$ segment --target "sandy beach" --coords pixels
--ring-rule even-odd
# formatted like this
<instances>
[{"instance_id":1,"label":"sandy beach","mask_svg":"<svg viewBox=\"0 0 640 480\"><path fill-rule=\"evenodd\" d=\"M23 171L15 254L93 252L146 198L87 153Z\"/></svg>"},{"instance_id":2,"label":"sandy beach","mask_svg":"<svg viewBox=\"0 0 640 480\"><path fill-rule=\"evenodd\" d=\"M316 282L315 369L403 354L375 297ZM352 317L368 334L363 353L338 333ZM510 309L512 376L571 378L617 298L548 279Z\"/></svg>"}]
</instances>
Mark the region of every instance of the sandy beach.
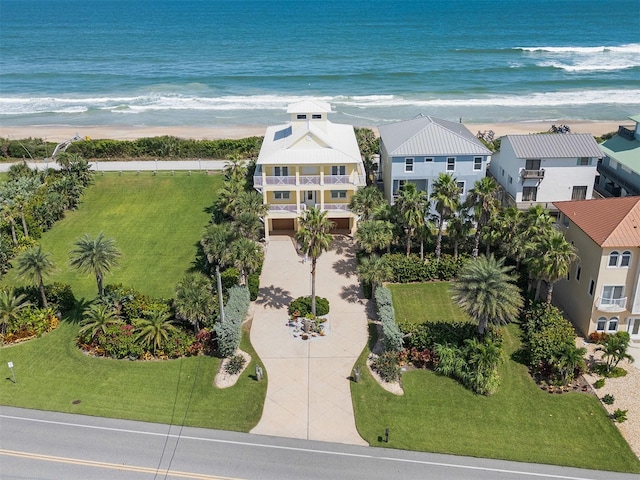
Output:
<instances>
[{"instance_id":1,"label":"sandy beach","mask_svg":"<svg viewBox=\"0 0 640 480\"><path fill-rule=\"evenodd\" d=\"M222 127L157 126L153 127L117 125L111 126L85 126L81 127L65 125L35 125L31 126L0 126L0 138L16 139L37 138L53 142L58 142L71 138L76 134L94 139L132 140L139 138L169 135L187 139L233 139L264 135L266 127L262 126ZM551 126L552 122L515 122L507 123L464 124L473 133L480 131L493 130L496 135L536 133L547 131ZM595 136L600 136L606 133L617 131L619 125L630 124L630 120L625 120L609 122L564 120L553 122L557 125L564 124L569 126L574 133L589 133Z\"/></svg>"}]
</instances>

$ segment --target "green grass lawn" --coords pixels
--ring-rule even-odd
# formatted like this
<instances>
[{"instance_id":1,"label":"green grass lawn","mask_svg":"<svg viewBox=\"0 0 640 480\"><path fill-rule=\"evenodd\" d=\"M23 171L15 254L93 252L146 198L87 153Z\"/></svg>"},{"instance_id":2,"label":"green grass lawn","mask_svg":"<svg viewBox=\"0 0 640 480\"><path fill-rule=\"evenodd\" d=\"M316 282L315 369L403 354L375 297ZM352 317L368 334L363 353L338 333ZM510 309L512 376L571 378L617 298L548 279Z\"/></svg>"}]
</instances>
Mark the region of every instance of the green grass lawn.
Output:
<instances>
[{"instance_id":1,"label":"green grass lawn","mask_svg":"<svg viewBox=\"0 0 640 480\"><path fill-rule=\"evenodd\" d=\"M581 393L550 394L538 388L527 373L527 367L509 358L520 346L519 325L510 325L503 330L507 360L500 366L501 384L496 394L487 397L474 394L452 379L424 370L409 371L402 376L404 396L396 396L383 390L370 375L365 365L368 349L363 353L358 362L363 373L359 384L352 383L352 395L358 431L371 445L413 450L529 462L554 464L594 469L634 472L640 472L640 463L595 396ZM434 284L424 284L420 295L420 285L392 287L395 304L407 308L403 301L396 301L396 291L413 286L411 295L417 298L427 298ZM386 428L390 429L389 444L382 443L378 440ZM423 303L414 301L419 310L408 313L417 318L425 308ZM436 320L446 320L438 314Z\"/></svg>"},{"instance_id":2,"label":"green grass lawn","mask_svg":"<svg viewBox=\"0 0 640 480\"><path fill-rule=\"evenodd\" d=\"M71 284L77 298L92 299L98 293L94 276L69 269L69 252L78 238L86 233L96 237L102 230L106 237L114 238L123 255L120 261L120 267L107 274L104 283L121 283L135 288L148 295L164 297L173 297L174 286L191 266L195 258L198 243L210 216L205 210L212 205L217 191L222 183L221 175L209 176L200 173L189 176L186 172L177 172L175 177L164 171L153 177L148 171L140 175L130 174L119 175L115 173L95 176L95 183L86 192L78 209L67 213L65 218L42 236L41 243L44 251L50 252L58 270L55 274L46 279L47 283L55 281ZM21 283L11 271L4 280L4 284Z\"/></svg>"},{"instance_id":3,"label":"green grass lawn","mask_svg":"<svg viewBox=\"0 0 640 480\"><path fill-rule=\"evenodd\" d=\"M131 361L88 357L75 346L78 325L63 321L58 329L36 340L0 349L0 366L12 360L17 380L16 384L2 376L0 386L0 403L4 405L98 416L164 423L184 424L194 426L247 432L255 426L261 417L267 385L266 379L259 383L253 379L257 357L245 333L241 348L252 356L253 361L244 372L235 386L221 390L214 386L214 379L221 359L203 356L163 361Z\"/></svg>"},{"instance_id":4,"label":"green grass lawn","mask_svg":"<svg viewBox=\"0 0 640 480\"><path fill-rule=\"evenodd\" d=\"M435 322L451 322L455 321L466 322L471 320L460 308L451 301L450 282L433 282L424 284L392 284L387 286L392 292L395 314L397 322L406 321L412 323Z\"/></svg>"}]
</instances>

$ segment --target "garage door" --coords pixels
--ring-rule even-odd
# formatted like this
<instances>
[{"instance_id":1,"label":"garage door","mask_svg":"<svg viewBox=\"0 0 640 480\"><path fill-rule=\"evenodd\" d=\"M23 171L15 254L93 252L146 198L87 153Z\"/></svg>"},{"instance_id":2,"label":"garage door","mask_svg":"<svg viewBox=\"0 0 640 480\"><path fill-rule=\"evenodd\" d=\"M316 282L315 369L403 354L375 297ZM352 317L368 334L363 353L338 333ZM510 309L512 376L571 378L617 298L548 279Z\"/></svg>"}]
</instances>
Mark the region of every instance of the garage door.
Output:
<instances>
[{"instance_id":1,"label":"garage door","mask_svg":"<svg viewBox=\"0 0 640 480\"><path fill-rule=\"evenodd\" d=\"M334 227L331 232L337 232L344 233L345 231L349 231L349 218L335 218L330 220L334 223Z\"/></svg>"},{"instance_id":2,"label":"garage door","mask_svg":"<svg viewBox=\"0 0 640 480\"><path fill-rule=\"evenodd\" d=\"M271 224L272 222L272 231L294 231L294 219L272 219Z\"/></svg>"}]
</instances>

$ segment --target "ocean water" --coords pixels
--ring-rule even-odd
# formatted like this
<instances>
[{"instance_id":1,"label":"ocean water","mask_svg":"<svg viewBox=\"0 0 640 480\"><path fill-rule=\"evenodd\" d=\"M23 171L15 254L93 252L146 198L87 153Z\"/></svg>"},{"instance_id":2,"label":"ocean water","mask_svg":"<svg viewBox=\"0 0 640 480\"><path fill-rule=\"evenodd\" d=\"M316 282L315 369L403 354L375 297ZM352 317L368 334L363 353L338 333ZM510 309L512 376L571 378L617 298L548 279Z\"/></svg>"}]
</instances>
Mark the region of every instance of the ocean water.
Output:
<instances>
[{"instance_id":1,"label":"ocean water","mask_svg":"<svg viewBox=\"0 0 640 480\"><path fill-rule=\"evenodd\" d=\"M468 122L488 122L567 119L618 120L640 112L640 3L636 0L490 0L0 0L0 125L71 125L210 126L266 125L281 121L287 104L307 97L330 101L334 110L333 120L358 125L375 125L412 117L419 113Z\"/></svg>"}]
</instances>

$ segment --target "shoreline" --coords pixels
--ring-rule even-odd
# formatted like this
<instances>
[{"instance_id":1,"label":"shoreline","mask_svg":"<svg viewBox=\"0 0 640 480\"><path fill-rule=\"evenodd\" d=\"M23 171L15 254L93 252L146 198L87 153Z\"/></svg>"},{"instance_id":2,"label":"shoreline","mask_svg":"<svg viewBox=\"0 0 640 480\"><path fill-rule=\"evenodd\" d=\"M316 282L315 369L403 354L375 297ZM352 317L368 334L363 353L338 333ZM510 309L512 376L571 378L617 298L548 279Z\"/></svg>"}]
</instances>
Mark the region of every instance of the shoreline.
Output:
<instances>
[{"instance_id":1,"label":"shoreline","mask_svg":"<svg viewBox=\"0 0 640 480\"><path fill-rule=\"evenodd\" d=\"M71 138L76 134L94 139L131 140L146 137L153 137L169 135L185 139L201 140L206 139L214 140L219 139L237 139L255 136L263 136L267 127L258 125L219 127L161 126L136 126L118 125L96 126L48 125L29 125L25 126L0 126L0 138L14 140L37 138L53 142L60 142ZM607 133L617 131L619 125L630 124L630 120L610 121L561 120L553 122L530 121L498 123L463 123L472 132L493 130L497 138L507 134L522 134L546 132L553 125L568 125L573 133L589 133L595 136L601 136ZM377 127L370 127L377 133Z\"/></svg>"}]
</instances>

